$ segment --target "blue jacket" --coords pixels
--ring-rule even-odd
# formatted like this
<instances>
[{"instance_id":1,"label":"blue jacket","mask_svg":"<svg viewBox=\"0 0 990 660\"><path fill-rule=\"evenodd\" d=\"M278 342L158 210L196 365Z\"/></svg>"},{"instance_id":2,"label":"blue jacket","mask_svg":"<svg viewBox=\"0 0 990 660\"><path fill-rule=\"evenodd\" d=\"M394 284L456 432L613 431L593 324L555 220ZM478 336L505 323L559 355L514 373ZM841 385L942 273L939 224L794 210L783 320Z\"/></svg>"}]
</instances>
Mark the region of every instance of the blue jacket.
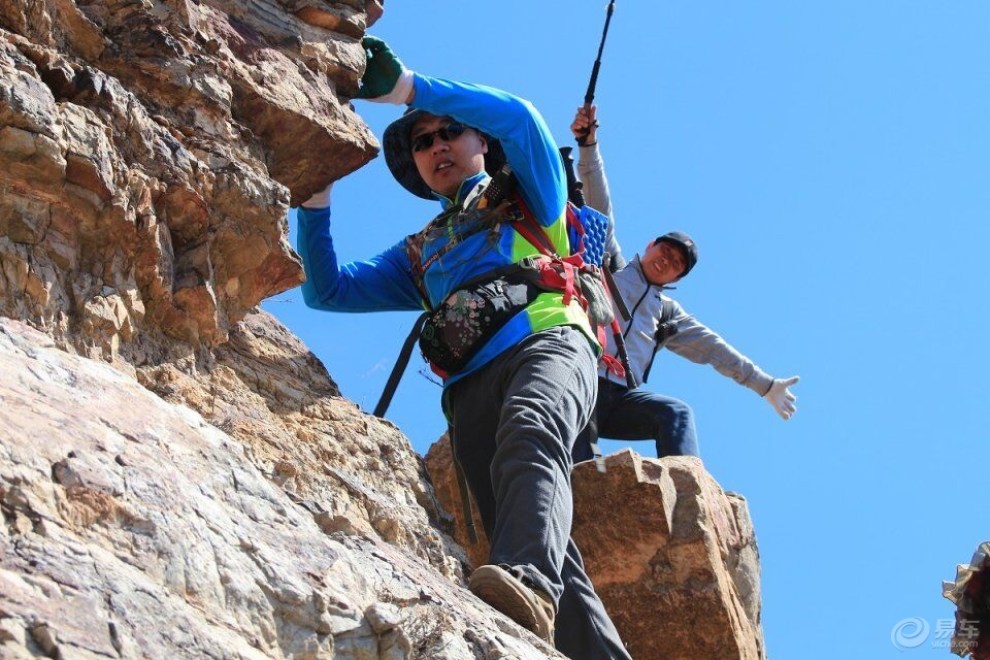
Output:
<instances>
[{"instance_id":1,"label":"blue jacket","mask_svg":"<svg viewBox=\"0 0 990 660\"><path fill-rule=\"evenodd\" d=\"M499 140L518 181L521 196L560 254L569 253L566 220L566 180L558 149L542 117L528 101L499 90L483 86L440 80L414 73L415 99L411 106L438 116L450 116ZM308 306L329 311L361 312L395 310L422 310L424 305L413 278L404 239L369 260L338 265L330 229L330 209L299 209L298 249L303 259L307 280L301 291ZM428 238L421 253L424 263L453 237L457 244L427 269L423 281L429 297L429 307L434 309L463 284L479 278L492 271L540 252L508 223L501 224L494 237L486 230L461 237L455 229ZM565 307L561 293L544 292L499 330L459 373L449 375L445 386L476 370L534 332L558 325L577 325L599 349L586 315L575 299ZM460 202L468 207L488 183L489 176L483 172L465 180L452 200L437 195L443 209Z\"/></svg>"}]
</instances>

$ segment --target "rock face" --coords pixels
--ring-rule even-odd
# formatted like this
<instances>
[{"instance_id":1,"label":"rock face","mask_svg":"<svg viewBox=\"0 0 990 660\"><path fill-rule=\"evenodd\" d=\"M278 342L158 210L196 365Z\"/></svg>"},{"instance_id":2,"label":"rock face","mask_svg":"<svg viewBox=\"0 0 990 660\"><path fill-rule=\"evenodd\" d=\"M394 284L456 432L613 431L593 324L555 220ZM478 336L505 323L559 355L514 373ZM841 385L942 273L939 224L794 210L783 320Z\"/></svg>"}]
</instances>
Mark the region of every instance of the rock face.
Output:
<instances>
[{"instance_id":1,"label":"rock face","mask_svg":"<svg viewBox=\"0 0 990 660\"><path fill-rule=\"evenodd\" d=\"M257 310L259 301L302 282L302 266L287 241L287 208L375 157L379 145L349 104L366 62L359 40L367 24L364 0L0 0L0 434L0 657L449 658L557 658L546 645L473 597L462 585L470 559L447 533L457 529L438 501L459 511L439 479L439 499L419 458L399 430L344 400L323 365L274 318ZM655 523L613 529L586 525L587 560L636 657L759 657L758 570L744 503L726 496L697 465L650 462L612 456L608 475L574 473L590 516L616 493L638 494ZM700 646L689 614L665 624L662 647L654 631L617 612L688 603L708 622ZM617 559L634 538L633 559Z\"/></svg>"},{"instance_id":2,"label":"rock face","mask_svg":"<svg viewBox=\"0 0 990 660\"><path fill-rule=\"evenodd\" d=\"M755 536L744 498L724 492L705 470L699 459L684 457L646 460L628 449L605 458L605 473L599 472L593 462L579 463L573 471L574 509L574 539L581 550L588 573L633 658L656 658L689 660L707 658L758 660L765 657L760 620L760 568ZM469 541L448 440L444 437L432 447L425 460L442 506L453 515L448 524L455 539L465 547L474 566L487 562L488 548L477 512L472 514L479 529L479 541Z\"/></svg>"},{"instance_id":3,"label":"rock face","mask_svg":"<svg viewBox=\"0 0 990 660\"><path fill-rule=\"evenodd\" d=\"M324 396L309 409L310 435L287 439L289 424L279 424L260 400L250 421L239 416L252 396L226 368L212 388L227 423L159 397L109 365L58 351L51 339L17 321L0 318L0 429L0 511L0 657L323 658L559 658L551 649L474 598L460 585L460 562L443 552L443 543L415 498L429 499L414 456L397 433L357 412L349 403ZM253 346L251 373L264 382L263 353L276 354L275 333L284 332L271 319L255 318L241 347ZM206 395L211 390L178 378L169 397Z\"/></svg>"},{"instance_id":4,"label":"rock face","mask_svg":"<svg viewBox=\"0 0 990 660\"><path fill-rule=\"evenodd\" d=\"M363 3L192 1L83 2L0 0L0 259L0 314L25 319L81 354L141 364L171 358L177 341L195 346L223 343L231 327L264 298L302 282L301 264L287 244L285 219L290 200L297 204L327 183L361 166L376 154L377 142L343 98L355 92L365 59L359 40L364 28Z\"/></svg>"}]
</instances>

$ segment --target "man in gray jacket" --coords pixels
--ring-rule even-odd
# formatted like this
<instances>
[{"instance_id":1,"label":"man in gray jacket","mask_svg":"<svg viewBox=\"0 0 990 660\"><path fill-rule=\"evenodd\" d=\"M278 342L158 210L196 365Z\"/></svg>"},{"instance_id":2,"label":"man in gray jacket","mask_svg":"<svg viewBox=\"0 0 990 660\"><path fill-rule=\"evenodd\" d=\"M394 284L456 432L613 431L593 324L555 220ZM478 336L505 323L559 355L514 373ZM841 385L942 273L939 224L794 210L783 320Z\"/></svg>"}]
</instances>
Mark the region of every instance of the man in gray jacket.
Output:
<instances>
[{"instance_id":1,"label":"man in gray jacket","mask_svg":"<svg viewBox=\"0 0 990 660\"><path fill-rule=\"evenodd\" d=\"M631 315L622 328L631 371L637 383L646 383L655 354L664 347L698 364L709 364L722 374L747 387L765 399L785 421L796 412L794 396L789 388L800 380L795 376L784 379L774 379L710 329L686 312L680 304L664 294L665 288L688 274L698 260L697 245L684 232L669 232L649 243L644 252L626 265L613 233L608 242L618 292ZM625 379L612 372L603 364L599 370L599 390L596 408L596 421L577 440L573 453L574 462L593 458L596 436L619 440L655 440L658 457L676 455L699 455L693 412L683 401L638 387L630 389ZM579 108L571 129L579 143L578 173L582 182L587 204L607 215L614 222L606 176L596 137L596 106ZM608 350L614 355L616 347L611 345Z\"/></svg>"}]
</instances>

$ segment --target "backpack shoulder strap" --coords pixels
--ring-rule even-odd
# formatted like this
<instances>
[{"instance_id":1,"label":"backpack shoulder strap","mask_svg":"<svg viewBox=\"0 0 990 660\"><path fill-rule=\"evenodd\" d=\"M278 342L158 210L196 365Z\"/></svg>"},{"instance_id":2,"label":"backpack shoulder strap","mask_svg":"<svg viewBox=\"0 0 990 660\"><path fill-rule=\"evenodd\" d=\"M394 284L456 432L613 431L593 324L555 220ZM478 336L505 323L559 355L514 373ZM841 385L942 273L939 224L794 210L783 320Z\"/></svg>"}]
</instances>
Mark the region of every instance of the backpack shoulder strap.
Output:
<instances>
[{"instance_id":1,"label":"backpack shoulder strap","mask_svg":"<svg viewBox=\"0 0 990 660\"><path fill-rule=\"evenodd\" d=\"M654 335L655 344L651 358L644 373L643 382L646 383L657 353L668 340L678 333L677 327L672 321L674 310L674 301L668 298L662 298L662 305L661 312L658 322L657 329Z\"/></svg>"},{"instance_id":2,"label":"backpack shoulder strap","mask_svg":"<svg viewBox=\"0 0 990 660\"><path fill-rule=\"evenodd\" d=\"M416 234L412 234L406 237L405 242L405 248L406 254L410 267L410 274L424 305L432 309L424 281L425 269L422 263L422 250L424 242L424 231Z\"/></svg>"},{"instance_id":3,"label":"backpack shoulder strap","mask_svg":"<svg viewBox=\"0 0 990 660\"><path fill-rule=\"evenodd\" d=\"M558 257L557 251L545 229L537 220L522 198L517 189L517 180L510 166L506 163L498 171L485 191L481 206L495 206L507 202L515 206L518 212L510 212L510 218L516 231L545 256ZM566 206L566 219L568 227L577 226L583 236L583 232L576 208L569 200Z\"/></svg>"},{"instance_id":4,"label":"backpack shoulder strap","mask_svg":"<svg viewBox=\"0 0 990 660\"><path fill-rule=\"evenodd\" d=\"M556 251L551 241L544 228L538 223L521 198L517 194L514 202L518 205L521 212L521 217L514 223L513 228L538 250L544 255L552 257L557 256Z\"/></svg>"},{"instance_id":5,"label":"backpack shoulder strap","mask_svg":"<svg viewBox=\"0 0 990 660\"><path fill-rule=\"evenodd\" d=\"M379 400L373 412L374 416L381 418L385 415L410 358L414 346L422 330L424 324L430 313L424 311L416 320L410 332L405 341Z\"/></svg>"},{"instance_id":6,"label":"backpack shoulder strap","mask_svg":"<svg viewBox=\"0 0 990 660\"><path fill-rule=\"evenodd\" d=\"M674 301L669 298L662 298L662 312L659 321L661 325L669 323L674 313ZM676 333L676 328L673 332Z\"/></svg>"}]
</instances>

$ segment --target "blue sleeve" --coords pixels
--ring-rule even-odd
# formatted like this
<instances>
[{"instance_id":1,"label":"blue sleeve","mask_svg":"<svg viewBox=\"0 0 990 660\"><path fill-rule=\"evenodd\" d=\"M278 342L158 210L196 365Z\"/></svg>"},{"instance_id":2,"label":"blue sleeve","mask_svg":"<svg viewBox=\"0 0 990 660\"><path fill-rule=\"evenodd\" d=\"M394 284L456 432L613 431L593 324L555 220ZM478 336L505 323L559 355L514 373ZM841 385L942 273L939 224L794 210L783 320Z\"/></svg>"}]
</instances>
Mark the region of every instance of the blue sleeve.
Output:
<instances>
[{"instance_id":1,"label":"blue sleeve","mask_svg":"<svg viewBox=\"0 0 990 660\"><path fill-rule=\"evenodd\" d=\"M339 267L330 230L330 209L310 209L299 207L298 212L298 250L303 261L306 279L302 287L303 298L308 307L329 311L362 312L408 310L423 310L423 303L412 279L403 241L369 260L351 262Z\"/></svg>"},{"instance_id":2,"label":"blue sleeve","mask_svg":"<svg viewBox=\"0 0 990 660\"><path fill-rule=\"evenodd\" d=\"M507 159L519 182L524 201L542 225L549 226L562 215L567 200L566 179L558 148L542 116L530 102L495 88L432 78L414 73L415 98L411 106L441 116L448 115L499 140L506 154Z\"/></svg>"}]
</instances>

